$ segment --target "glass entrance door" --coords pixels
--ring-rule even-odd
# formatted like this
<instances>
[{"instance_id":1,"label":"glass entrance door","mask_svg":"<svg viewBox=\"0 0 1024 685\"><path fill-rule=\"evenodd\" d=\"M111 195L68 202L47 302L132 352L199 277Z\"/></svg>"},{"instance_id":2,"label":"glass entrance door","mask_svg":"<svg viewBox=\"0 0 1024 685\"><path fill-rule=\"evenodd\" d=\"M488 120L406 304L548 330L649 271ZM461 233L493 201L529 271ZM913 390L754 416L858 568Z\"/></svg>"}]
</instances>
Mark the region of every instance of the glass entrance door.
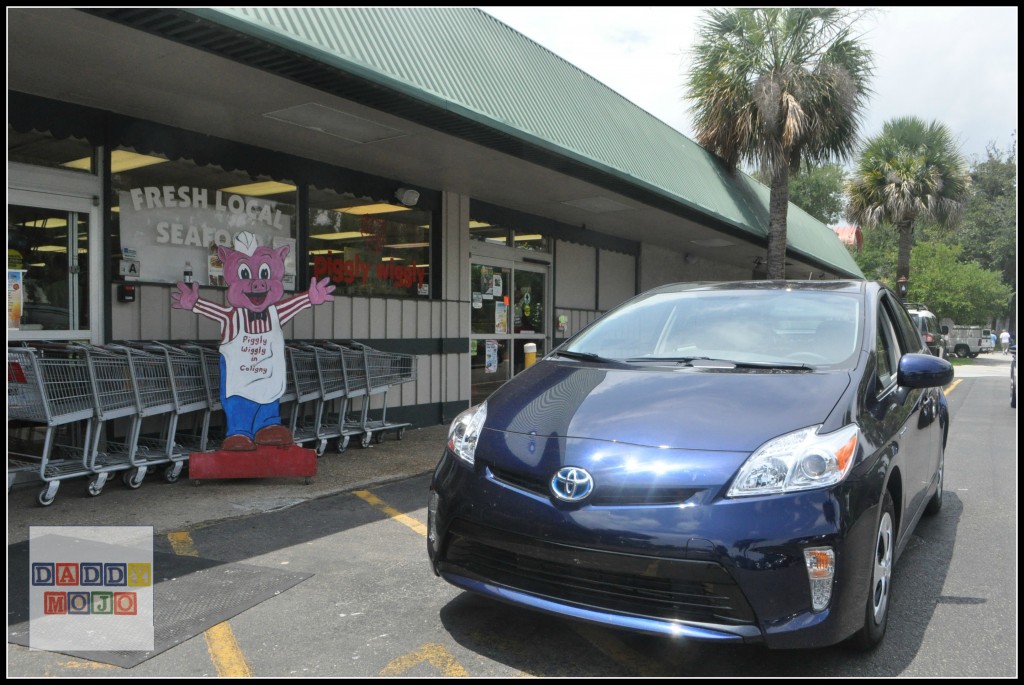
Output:
<instances>
[{"instance_id":1,"label":"glass entrance door","mask_svg":"<svg viewBox=\"0 0 1024 685\"><path fill-rule=\"evenodd\" d=\"M528 343L536 344L538 358L544 354L547 346L547 267L494 260L474 260L471 265L471 328L470 345L471 367L471 402L476 404L482 401L511 377L525 368L524 346Z\"/></svg>"},{"instance_id":2,"label":"glass entrance door","mask_svg":"<svg viewBox=\"0 0 1024 685\"><path fill-rule=\"evenodd\" d=\"M9 294L8 333L32 335L37 332L74 332L89 330L91 316L89 235L90 231L90 212L49 207L8 204L8 284Z\"/></svg>"}]
</instances>

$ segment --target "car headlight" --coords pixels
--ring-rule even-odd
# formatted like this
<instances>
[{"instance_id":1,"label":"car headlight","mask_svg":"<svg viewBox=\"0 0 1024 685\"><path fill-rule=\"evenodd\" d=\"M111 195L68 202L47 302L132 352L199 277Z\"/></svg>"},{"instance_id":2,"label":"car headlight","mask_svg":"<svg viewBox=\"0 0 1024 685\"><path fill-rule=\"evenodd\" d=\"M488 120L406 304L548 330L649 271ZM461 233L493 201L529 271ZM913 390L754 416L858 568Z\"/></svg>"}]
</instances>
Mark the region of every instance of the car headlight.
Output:
<instances>
[{"instance_id":1,"label":"car headlight","mask_svg":"<svg viewBox=\"0 0 1024 685\"><path fill-rule=\"evenodd\" d=\"M475 453L476 445L486 418L487 411L486 401L478 405L470 408L462 412L455 418L450 427L447 446L450 451L469 465L473 465L475 460Z\"/></svg>"},{"instance_id":2,"label":"car headlight","mask_svg":"<svg viewBox=\"0 0 1024 685\"><path fill-rule=\"evenodd\" d=\"M830 434L820 436L817 432L820 426L806 428L770 440L755 451L741 467L728 493L727 497L737 497L786 493L830 486L841 481L848 473L854 461L859 438L859 428L852 424Z\"/></svg>"}]
</instances>

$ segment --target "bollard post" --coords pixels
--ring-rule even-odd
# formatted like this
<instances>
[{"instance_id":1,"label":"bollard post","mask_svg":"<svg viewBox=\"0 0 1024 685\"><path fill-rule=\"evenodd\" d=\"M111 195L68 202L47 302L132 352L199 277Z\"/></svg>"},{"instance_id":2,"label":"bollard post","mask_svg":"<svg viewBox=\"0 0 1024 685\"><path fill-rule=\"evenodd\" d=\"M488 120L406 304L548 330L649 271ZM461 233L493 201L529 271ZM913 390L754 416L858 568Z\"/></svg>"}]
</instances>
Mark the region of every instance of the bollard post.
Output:
<instances>
[{"instance_id":1,"label":"bollard post","mask_svg":"<svg viewBox=\"0 0 1024 685\"><path fill-rule=\"evenodd\" d=\"M525 363L524 368L529 368L536 362L536 350L537 348L535 343L526 343L524 346L524 357Z\"/></svg>"}]
</instances>

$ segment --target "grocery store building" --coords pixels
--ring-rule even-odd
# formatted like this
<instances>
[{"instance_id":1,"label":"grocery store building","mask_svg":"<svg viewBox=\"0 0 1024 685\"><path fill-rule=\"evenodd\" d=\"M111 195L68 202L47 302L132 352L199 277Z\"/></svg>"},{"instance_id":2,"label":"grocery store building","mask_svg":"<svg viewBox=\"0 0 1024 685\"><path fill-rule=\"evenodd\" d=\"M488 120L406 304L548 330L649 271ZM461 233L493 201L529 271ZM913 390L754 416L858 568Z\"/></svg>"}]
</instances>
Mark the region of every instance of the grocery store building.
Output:
<instances>
[{"instance_id":1,"label":"grocery store building","mask_svg":"<svg viewBox=\"0 0 1024 685\"><path fill-rule=\"evenodd\" d=\"M17 313L9 306L8 340L216 340L217 323L170 306L173 286L189 269L206 299L224 303L224 274L215 249L246 229L270 247L289 246L285 288L301 293L313 278L331 278L335 300L303 313L285 326L290 340L357 340L383 350L416 356L416 378L389 397L389 416L421 426L446 422L524 367L523 345L534 342L541 354L634 294L667 282L757 278L766 246L768 189L741 173L733 175L697 144L573 66L477 8L8 8L8 273L22 279L25 299ZM864 277L835 232L792 205L789 212L787 274L790 278Z\"/></svg>"}]
</instances>

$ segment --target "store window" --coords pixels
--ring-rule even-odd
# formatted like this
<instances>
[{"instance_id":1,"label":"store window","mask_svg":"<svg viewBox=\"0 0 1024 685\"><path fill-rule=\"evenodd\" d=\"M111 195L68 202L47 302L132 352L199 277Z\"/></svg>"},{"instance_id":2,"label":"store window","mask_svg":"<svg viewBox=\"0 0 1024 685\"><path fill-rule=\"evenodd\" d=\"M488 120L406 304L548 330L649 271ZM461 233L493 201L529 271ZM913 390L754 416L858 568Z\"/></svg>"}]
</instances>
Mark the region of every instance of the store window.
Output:
<instances>
[{"instance_id":1,"label":"store window","mask_svg":"<svg viewBox=\"0 0 1024 685\"><path fill-rule=\"evenodd\" d=\"M309 194L309 235L307 243L310 274L319 279L327 276L336 287L334 295L393 297L430 297L431 239L431 212L390 201L385 201L311 188Z\"/></svg>"},{"instance_id":2,"label":"store window","mask_svg":"<svg viewBox=\"0 0 1024 685\"><path fill-rule=\"evenodd\" d=\"M88 141L71 137L57 138L46 132L31 131L22 133L8 127L7 243L8 247L8 335L17 339L78 339L92 336L90 329L98 325L101 237L95 201L100 195L99 177L94 173L96 150Z\"/></svg>"},{"instance_id":3,"label":"store window","mask_svg":"<svg viewBox=\"0 0 1024 685\"><path fill-rule=\"evenodd\" d=\"M170 160L158 154L142 153L128 149L113 150L111 161L113 226L116 244L120 246L114 273L146 282L173 283L191 279L203 286L225 286L223 265L217 251L220 246L233 247L234 236L243 231L254 233L261 245L274 248L289 247L285 261L285 291L297 290L296 219L296 187L291 184L238 171L227 171L214 164L201 166L187 160Z\"/></svg>"},{"instance_id":4,"label":"store window","mask_svg":"<svg viewBox=\"0 0 1024 685\"><path fill-rule=\"evenodd\" d=\"M550 252L550 242L547 237L537 231L525 230L518 230L513 227L481 220L471 220L469 227L471 240L488 244L541 252Z\"/></svg>"}]
</instances>

